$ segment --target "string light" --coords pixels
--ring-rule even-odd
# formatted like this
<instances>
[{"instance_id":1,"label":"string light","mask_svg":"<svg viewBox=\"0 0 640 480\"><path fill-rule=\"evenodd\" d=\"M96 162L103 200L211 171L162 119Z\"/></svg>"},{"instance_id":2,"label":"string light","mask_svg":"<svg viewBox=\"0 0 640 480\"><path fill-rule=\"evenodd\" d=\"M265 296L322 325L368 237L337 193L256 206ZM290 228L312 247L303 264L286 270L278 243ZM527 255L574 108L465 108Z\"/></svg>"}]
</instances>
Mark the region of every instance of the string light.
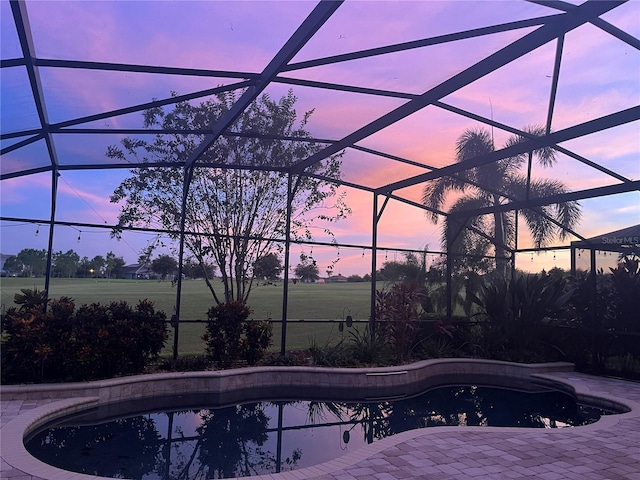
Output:
<instances>
[{"instance_id":1,"label":"string light","mask_svg":"<svg viewBox=\"0 0 640 480\"><path fill-rule=\"evenodd\" d=\"M363 247L362 255L364 258L365 254L365 250Z\"/></svg>"},{"instance_id":2,"label":"string light","mask_svg":"<svg viewBox=\"0 0 640 480\"><path fill-rule=\"evenodd\" d=\"M79 229L79 234L77 240L78 243L80 243L81 239L81 233L82 233Z\"/></svg>"},{"instance_id":3,"label":"string light","mask_svg":"<svg viewBox=\"0 0 640 480\"><path fill-rule=\"evenodd\" d=\"M36 238L39 234L39 223L37 226L37 230L36 230L35 234Z\"/></svg>"}]
</instances>

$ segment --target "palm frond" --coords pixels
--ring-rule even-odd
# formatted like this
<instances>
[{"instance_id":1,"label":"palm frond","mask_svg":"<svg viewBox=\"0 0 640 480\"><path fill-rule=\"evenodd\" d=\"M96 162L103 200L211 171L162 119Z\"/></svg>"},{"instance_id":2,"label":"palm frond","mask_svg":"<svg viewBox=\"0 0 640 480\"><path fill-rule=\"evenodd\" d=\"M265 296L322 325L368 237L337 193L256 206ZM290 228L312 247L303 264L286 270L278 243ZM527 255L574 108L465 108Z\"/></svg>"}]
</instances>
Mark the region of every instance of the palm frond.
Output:
<instances>
[{"instance_id":1,"label":"palm frond","mask_svg":"<svg viewBox=\"0 0 640 480\"><path fill-rule=\"evenodd\" d=\"M548 246L552 240L557 237L563 239L567 237L568 233L567 229L574 229L580 218L580 210L578 202L563 202L532 209L525 209L521 211L531 232L536 247ZM547 179L532 180L530 187L530 198L543 198L566 193L566 188L561 181ZM522 192L517 196L524 199L524 186ZM560 227L544 215L551 218L560 224Z\"/></svg>"},{"instance_id":2,"label":"palm frond","mask_svg":"<svg viewBox=\"0 0 640 480\"><path fill-rule=\"evenodd\" d=\"M461 162L483 155L490 153L494 151L494 143L490 132L483 128L479 128L475 129L466 129L456 142L456 161Z\"/></svg>"},{"instance_id":3,"label":"palm frond","mask_svg":"<svg viewBox=\"0 0 640 480\"><path fill-rule=\"evenodd\" d=\"M549 146L532 151L539 164L544 167L550 167L557 161L556 150ZM523 131L531 136L542 137L546 135L545 127L538 125L524 127ZM530 140L528 137L521 135L514 135L505 143L505 148L525 142ZM528 152L515 157L519 167L528 160Z\"/></svg>"},{"instance_id":4,"label":"palm frond","mask_svg":"<svg viewBox=\"0 0 640 480\"><path fill-rule=\"evenodd\" d=\"M441 177L426 183L423 189L422 204L429 208L437 210L441 210L447 194L452 191L464 191L465 187L467 184L463 181L453 177ZM438 214L434 212L427 212L427 216L431 219L433 223L437 223L438 219Z\"/></svg>"}]
</instances>

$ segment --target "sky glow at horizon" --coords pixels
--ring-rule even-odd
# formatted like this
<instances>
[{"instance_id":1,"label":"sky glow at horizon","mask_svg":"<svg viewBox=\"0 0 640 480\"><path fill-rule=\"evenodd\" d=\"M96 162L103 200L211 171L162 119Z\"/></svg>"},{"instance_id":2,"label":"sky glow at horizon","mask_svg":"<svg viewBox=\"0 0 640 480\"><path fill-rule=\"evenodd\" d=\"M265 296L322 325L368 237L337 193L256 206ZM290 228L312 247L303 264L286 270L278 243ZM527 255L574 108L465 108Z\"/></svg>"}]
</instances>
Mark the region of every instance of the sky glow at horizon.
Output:
<instances>
[{"instance_id":1,"label":"sky glow at horizon","mask_svg":"<svg viewBox=\"0 0 640 480\"><path fill-rule=\"evenodd\" d=\"M315 7L316 2L226 1L163 2L165 1L26 2L37 58L125 63L259 73ZM298 62L519 20L560 14L558 10L528 2L474 1L346 1L290 63ZM589 23L566 34L551 130L557 131L640 104L640 51ZM530 27L396 53L285 72L280 77L333 83L419 95L538 28ZM172 91L184 94L239 82L241 78L207 77L39 67L50 123L60 122L168 97ZM443 98L441 102L516 128L546 123L556 47L554 40ZM363 139L356 144L436 168L454 162L456 138L467 128L477 128L483 124L431 105ZM406 99L272 83L264 92L277 99L291 87L298 98L298 115L315 108L307 129L318 138L338 140L405 103ZM127 174L127 170L61 171L56 220L101 225L116 224L119 209L108 198ZM638 121L565 142L559 145L634 181L640 180L640 126ZM391 200L380 220L378 263L401 258L392 248L440 250L440 222L435 226L419 209ZM108 229L58 226L53 250L72 250L90 258L112 251L134 264L142 248L156 238L156 234L128 232L120 241L111 238ZM51 204L51 173L3 179L0 192L2 217L48 221ZM636 192L582 201L583 216L577 231L586 238L640 223L640 193ZM1 122L3 134L40 126L24 66L1 68ZM374 188L430 171L349 148L343 157L342 179ZM53 134L61 166L104 162L107 146L117 144L125 135ZM344 187L353 213L349 219L331 226L339 243L370 245L372 227L372 194ZM613 178L562 154L553 169L533 168L534 177L558 178L572 191L617 184ZM2 221L0 252L14 255L23 248L47 248L48 229L35 223ZM43 140L2 156L2 174L50 165ZM640 35L640 1L633 0L603 15L603 19L637 39ZM0 53L3 61L22 56L8 0L0 1L1 38ZM335 273L363 275L371 270L370 252L362 248L341 248ZM533 271L558 266L568 269L568 255L558 250L554 256L522 254L517 267ZM78 125L89 128L142 128L142 114L138 112ZM313 247L323 277L328 264L338 256L336 247ZM420 203L421 184L393 193ZM511 134L494 127L496 147L503 146ZM531 241L521 227L518 247L531 247ZM292 248L291 266L298 264L299 247ZM3 149L24 138L1 139ZM316 240L331 242L320 227ZM566 246L573 238L554 241L553 246Z\"/></svg>"}]
</instances>

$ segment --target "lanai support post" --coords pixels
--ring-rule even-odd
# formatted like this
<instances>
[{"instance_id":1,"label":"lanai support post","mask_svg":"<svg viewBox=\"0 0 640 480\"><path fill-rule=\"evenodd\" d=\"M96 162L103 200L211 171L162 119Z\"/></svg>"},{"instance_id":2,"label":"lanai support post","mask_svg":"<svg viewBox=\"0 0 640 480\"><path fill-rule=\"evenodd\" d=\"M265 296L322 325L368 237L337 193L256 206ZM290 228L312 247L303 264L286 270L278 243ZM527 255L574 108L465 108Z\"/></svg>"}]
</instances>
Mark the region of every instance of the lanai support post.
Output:
<instances>
[{"instance_id":1,"label":"lanai support post","mask_svg":"<svg viewBox=\"0 0 640 480\"><path fill-rule=\"evenodd\" d=\"M287 205L286 220L285 243L284 268L284 280L283 293L282 316L281 343L280 355L285 357L286 351L287 318L288 300L289 275L290 261L290 248L292 205L295 187L293 185L292 173L287 174Z\"/></svg>"},{"instance_id":2,"label":"lanai support post","mask_svg":"<svg viewBox=\"0 0 640 480\"><path fill-rule=\"evenodd\" d=\"M60 175L56 167L52 171L52 181L51 204L49 230L47 254L44 291L47 299L49 298L49 291L51 274L53 250L54 230L56 213L57 195L58 179ZM44 307L46 311L46 303Z\"/></svg>"},{"instance_id":3,"label":"lanai support post","mask_svg":"<svg viewBox=\"0 0 640 480\"><path fill-rule=\"evenodd\" d=\"M374 192L373 195L372 220L372 257L371 288L370 311L369 325L371 338L375 333L375 329L376 319L375 310L377 278L376 272L377 270L377 263L376 259L377 255L377 231L379 221L390 198L391 192L388 193L382 206L378 213L378 194Z\"/></svg>"},{"instance_id":4,"label":"lanai support post","mask_svg":"<svg viewBox=\"0 0 640 480\"><path fill-rule=\"evenodd\" d=\"M377 229L378 217L377 213L378 205L378 195L373 192L372 221L372 246L371 253L372 251L371 268L371 285L370 306L369 329L371 338L373 338L375 331L375 323L376 287L377 277L376 273L377 269Z\"/></svg>"},{"instance_id":5,"label":"lanai support post","mask_svg":"<svg viewBox=\"0 0 640 480\"><path fill-rule=\"evenodd\" d=\"M179 263L177 284L176 295L175 310L171 318L171 324L174 328L173 359L177 359L178 355L179 327L181 303L182 278L184 255L184 243L185 237L184 233L186 218L186 206L189 188L193 174L193 166L189 166L184 168L183 191L181 207L180 230L179 255Z\"/></svg>"}]
</instances>

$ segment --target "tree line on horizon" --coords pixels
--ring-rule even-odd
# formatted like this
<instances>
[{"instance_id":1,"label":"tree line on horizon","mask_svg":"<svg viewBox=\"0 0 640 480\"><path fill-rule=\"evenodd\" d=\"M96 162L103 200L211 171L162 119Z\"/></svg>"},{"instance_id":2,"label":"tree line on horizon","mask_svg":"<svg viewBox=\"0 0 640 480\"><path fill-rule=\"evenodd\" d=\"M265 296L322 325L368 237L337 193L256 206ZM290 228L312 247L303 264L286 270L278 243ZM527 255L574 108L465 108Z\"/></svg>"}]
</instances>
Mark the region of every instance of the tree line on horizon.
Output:
<instances>
[{"instance_id":1,"label":"tree line on horizon","mask_svg":"<svg viewBox=\"0 0 640 480\"><path fill-rule=\"evenodd\" d=\"M97 255L90 259L86 256L82 257L72 249L66 252L60 251L54 252L52 256L51 277L60 278L124 278L126 263L123 257L117 256L110 250L105 256ZM15 277L43 277L46 273L47 251L42 249L25 248L16 255L7 256L2 268L2 276ZM164 279L176 274L178 269L178 262L169 255L159 255L156 259L140 258L141 263L147 266L149 270L158 278ZM202 276L200 265L192 259L187 259L183 268L183 274L188 277L198 278ZM213 266L207 265L209 275L215 271Z\"/></svg>"}]
</instances>

